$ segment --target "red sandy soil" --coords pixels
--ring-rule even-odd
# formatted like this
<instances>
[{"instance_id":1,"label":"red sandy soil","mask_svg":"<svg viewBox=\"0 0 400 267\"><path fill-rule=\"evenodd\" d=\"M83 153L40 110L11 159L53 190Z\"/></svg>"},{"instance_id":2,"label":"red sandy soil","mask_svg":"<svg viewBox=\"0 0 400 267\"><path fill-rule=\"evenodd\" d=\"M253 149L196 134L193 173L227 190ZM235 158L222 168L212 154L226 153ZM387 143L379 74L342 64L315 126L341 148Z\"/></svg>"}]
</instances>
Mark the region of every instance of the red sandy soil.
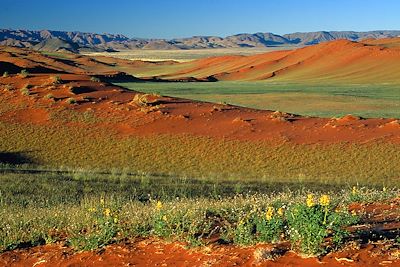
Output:
<instances>
[{"instance_id":1,"label":"red sandy soil","mask_svg":"<svg viewBox=\"0 0 400 267\"><path fill-rule=\"evenodd\" d=\"M262 257L262 252L271 250L271 245L260 245L252 247L237 247L229 245L217 245L194 249L187 249L184 245L177 242L169 243L154 239L148 239L130 243L110 245L103 249L95 252L87 252L75 253L69 248L58 245L49 245L14 251L0 254L0 266L34 266L38 267L51 266L133 266L214 266L304 266L312 267L317 266L362 266L366 267L385 266L400 266L400 259L395 258L399 250L385 251L384 244L371 244L360 247L349 247L339 252L331 253L319 259L314 257L312 258L302 257L290 251L274 260L269 260Z\"/></svg>"},{"instance_id":2,"label":"red sandy soil","mask_svg":"<svg viewBox=\"0 0 400 267\"><path fill-rule=\"evenodd\" d=\"M59 244L48 245L11 251L0 254L0 266L7 266L146 266L280 266L361 266L365 267L386 266L400 266L400 248L389 241L371 241L366 244L360 244L356 242L351 242L342 250L318 258L314 257L303 257L290 250L290 245L286 243L274 244L264 244L248 247L242 247L212 243L208 246L189 249L181 242L167 242L153 238L133 240L111 245L96 251L82 252L78 253L69 248ZM350 205L349 209L367 215L363 225L353 227L350 231L374 229L400 229L399 220L400 216L399 209L400 199L396 199L386 204L374 204L362 205L355 203ZM273 259L268 258L274 250Z\"/></svg>"},{"instance_id":3,"label":"red sandy soil","mask_svg":"<svg viewBox=\"0 0 400 267\"><path fill-rule=\"evenodd\" d=\"M396 49L391 49L376 45L353 42L345 40L338 40L288 51L278 51L249 56L224 56L207 58L180 64L179 72L173 69L165 74L158 77L164 79L177 79L185 77L192 77L203 79L210 77L220 80L261 80L282 81L298 81L319 82L324 81L354 83L398 83L400 76L400 51Z\"/></svg>"}]
</instances>

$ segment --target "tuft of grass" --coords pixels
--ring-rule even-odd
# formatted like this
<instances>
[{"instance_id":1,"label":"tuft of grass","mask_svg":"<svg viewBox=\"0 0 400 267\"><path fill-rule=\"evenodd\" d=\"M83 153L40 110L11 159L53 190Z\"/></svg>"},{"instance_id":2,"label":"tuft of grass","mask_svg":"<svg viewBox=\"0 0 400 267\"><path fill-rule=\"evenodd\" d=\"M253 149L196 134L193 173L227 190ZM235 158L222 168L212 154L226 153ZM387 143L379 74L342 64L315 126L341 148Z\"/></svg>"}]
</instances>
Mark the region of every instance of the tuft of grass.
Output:
<instances>
[{"instance_id":1,"label":"tuft of grass","mask_svg":"<svg viewBox=\"0 0 400 267\"><path fill-rule=\"evenodd\" d=\"M23 69L19 74L20 77L25 78L29 76L29 72L25 69Z\"/></svg>"},{"instance_id":2,"label":"tuft of grass","mask_svg":"<svg viewBox=\"0 0 400 267\"><path fill-rule=\"evenodd\" d=\"M6 71L5 71L2 76L4 78L9 77L9 73Z\"/></svg>"}]
</instances>

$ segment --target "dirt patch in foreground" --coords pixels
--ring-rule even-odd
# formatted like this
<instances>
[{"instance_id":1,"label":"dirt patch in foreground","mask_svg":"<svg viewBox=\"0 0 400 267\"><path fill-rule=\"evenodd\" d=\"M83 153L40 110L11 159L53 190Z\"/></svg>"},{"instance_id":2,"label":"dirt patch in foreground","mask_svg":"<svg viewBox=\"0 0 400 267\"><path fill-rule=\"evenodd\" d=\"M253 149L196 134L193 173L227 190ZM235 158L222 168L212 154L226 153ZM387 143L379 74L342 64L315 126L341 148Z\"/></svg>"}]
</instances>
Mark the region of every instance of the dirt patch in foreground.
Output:
<instances>
[{"instance_id":1,"label":"dirt patch in foreground","mask_svg":"<svg viewBox=\"0 0 400 267\"><path fill-rule=\"evenodd\" d=\"M321 258L304 258L291 251L283 250L282 255L273 260L267 259L271 249L271 245L261 245L253 247L240 247L228 245L219 245L188 249L179 243L168 243L154 239L146 239L131 243L111 245L99 251L75 253L69 248L58 245L49 245L7 252L0 255L0 265L5 266L104 266L310 266L396 266L400 266L399 249L387 249L384 243L370 244L361 247L350 245L341 251L329 254Z\"/></svg>"}]
</instances>

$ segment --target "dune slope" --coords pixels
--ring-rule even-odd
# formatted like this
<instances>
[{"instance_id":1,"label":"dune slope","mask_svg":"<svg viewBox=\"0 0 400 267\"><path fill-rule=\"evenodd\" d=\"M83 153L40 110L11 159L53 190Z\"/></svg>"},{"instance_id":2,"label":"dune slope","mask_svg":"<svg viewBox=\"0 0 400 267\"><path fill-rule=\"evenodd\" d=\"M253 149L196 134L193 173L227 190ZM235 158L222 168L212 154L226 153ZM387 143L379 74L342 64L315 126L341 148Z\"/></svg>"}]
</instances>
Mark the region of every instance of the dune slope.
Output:
<instances>
[{"instance_id":1,"label":"dune slope","mask_svg":"<svg viewBox=\"0 0 400 267\"><path fill-rule=\"evenodd\" d=\"M400 79L400 51L378 45L354 42L343 40L339 40L288 51L279 51L249 56L233 56L213 57L181 64L176 72L176 67L169 72L167 67L163 75L157 77L163 79L175 79L189 77L204 79L210 76L218 80L245 80L256 81L261 80L303 82L316 82L321 81L361 83L398 83Z\"/></svg>"}]
</instances>

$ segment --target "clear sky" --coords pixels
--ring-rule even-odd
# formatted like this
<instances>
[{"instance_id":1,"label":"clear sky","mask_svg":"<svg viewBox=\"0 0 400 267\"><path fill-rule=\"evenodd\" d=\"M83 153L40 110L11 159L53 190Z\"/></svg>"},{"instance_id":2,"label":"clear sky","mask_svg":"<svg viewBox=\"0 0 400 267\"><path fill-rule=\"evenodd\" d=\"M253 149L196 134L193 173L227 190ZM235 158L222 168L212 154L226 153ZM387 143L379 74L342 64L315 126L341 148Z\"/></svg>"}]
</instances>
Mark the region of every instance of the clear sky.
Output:
<instances>
[{"instance_id":1,"label":"clear sky","mask_svg":"<svg viewBox=\"0 0 400 267\"><path fill-rule=\"evenodd\" d=\"M240 33L271 32L281 34L296 32L327 30L353 30L357 31L378 30L400 30L400 0L107 0L0 0L0 28L25 29L37 30L42 29L106 33L120 33L130 37L157 38L189 37L196 35L210 35L225 36Z\"/></svg>"}]
</instances>

